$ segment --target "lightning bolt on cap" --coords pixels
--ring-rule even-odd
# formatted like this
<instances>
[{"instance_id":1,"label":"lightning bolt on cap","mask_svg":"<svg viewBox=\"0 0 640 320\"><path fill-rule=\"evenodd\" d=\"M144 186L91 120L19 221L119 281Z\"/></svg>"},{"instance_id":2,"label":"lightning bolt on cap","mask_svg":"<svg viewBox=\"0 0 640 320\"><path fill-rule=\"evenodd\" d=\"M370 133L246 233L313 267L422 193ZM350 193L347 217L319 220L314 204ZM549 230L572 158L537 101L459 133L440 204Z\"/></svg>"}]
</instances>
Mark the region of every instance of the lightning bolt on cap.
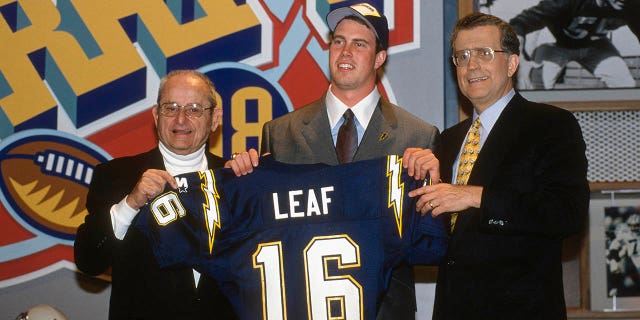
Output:
<instances>
[{"instance_id":1,"label":"lightning bolt on cap","mask_svg":"<svg viewBox=\"0 0 640 320\"><path fill-rule=\"evenodd\" d=\"M345 7L337 8L329 13L326 18L328 26L333 33L337 26L345 17L352 16L360 19L374 32L383 49L387 50L389 42L389 32L387 19L384 15L380 14L376 8L367 3L360 3Z\"/></svg>"}]
</instances>

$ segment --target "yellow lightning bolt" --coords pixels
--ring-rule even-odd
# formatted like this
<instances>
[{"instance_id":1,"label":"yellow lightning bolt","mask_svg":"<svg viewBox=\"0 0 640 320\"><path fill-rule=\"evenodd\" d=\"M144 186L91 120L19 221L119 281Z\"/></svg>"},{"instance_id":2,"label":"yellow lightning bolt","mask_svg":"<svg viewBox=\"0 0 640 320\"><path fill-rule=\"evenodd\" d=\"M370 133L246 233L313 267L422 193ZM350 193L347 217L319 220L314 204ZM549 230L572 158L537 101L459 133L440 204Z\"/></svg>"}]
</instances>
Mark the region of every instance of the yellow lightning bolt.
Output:
<instances>
[{"instance_id":1,"label":"yellow lightning bolt","mask_svg":"<svg viewBox=\"0 0 640 320\"><path fill-rule=\"evenodd\" d=\"M218 200L220 199L219 193L217 191L215 181L215 177L212 170L198 172L202 182L201 185L201 189L205 197L206 201L203 205L203 210L205 221L208 237L209 253L212 253L215 237L216 230L220 230L221 226L220 221L220 213Z\"/></svg>"},{"instance_id":2,"label":"yellow lightning bolt","mask_svg":"<svg viewBox=\"0 0 640 320\"><path fill-rule=\"evenodd\" d=\"M402 164L402 158L395 155L389 155L387 158L388 195L388 206L389 208L393 207L396 223L398 228L399 236L402 237L402 224L404 187L404 183L401 182Z\"/></svg>"}]
</instances>

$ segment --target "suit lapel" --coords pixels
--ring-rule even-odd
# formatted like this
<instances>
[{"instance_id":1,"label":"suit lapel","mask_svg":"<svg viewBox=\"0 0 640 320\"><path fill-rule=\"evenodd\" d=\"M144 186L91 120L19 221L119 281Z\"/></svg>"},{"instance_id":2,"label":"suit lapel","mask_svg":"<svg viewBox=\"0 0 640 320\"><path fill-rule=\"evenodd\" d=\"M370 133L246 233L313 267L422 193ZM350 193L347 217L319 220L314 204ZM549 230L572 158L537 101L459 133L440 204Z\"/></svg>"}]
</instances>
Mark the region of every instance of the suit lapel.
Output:
<instances>
[{"instance_id":1,"label":"suit lapel","mask_svg":"<svg viewBox=\"0 0 640 320\"><path fill-rule=\"evenodd\" d=\"M161 151L160 153L159 147L157 147L147 152L142 155L142 163L146 163L147 164L147 168L153 169L166 170L162 156Z\"/></svg>"},{"instance_id":2,"label":"suit lapel","mask_svg":"<svg viewBox=\"0 0 640 320\"><path fill-rule=\"evenodd\" d=\"M474 185L488 185L496 174L497 169L506 155L511 150L519 135L522 108L522 104L526 101L517 93L503 111L494 125L481 150L476 163L469 179L469 184Z\"/></svg>"},{"instance_id":3,"label":"suit lapel","mask_svg":"<svg viewBox=\"0 0 640 320\"><path fill-rule=\"evenodd\" d=\"M374 111L357 150L353 161L359 161L374 158L390 152L391 147L396 140L395 131L398 125L398 121L393 111L391 104L381 98L378 103ZM333 165L339 164L335 150L329 122L323 98L304 108L305 112L302 116L303 127L301 131L310 149L314 151L315 158L321 162Z\"/></svg>"},{"instance_id":4,"label":"suit lapel","mask_svg":"<svg viewBox=\"0 0 640 320\"><path fill-rule=\"evenodd\" d=\"M339 164L332 136L329 121L324 102L324 97L314 103L300 110L306 110L302 116L303 127L301 131L310 150L314 151L314 156L319 162L334 165Z\"/></svg>"},{"instance_id":5,"label":"suit lapel","mask_svg":"<svg viewBox=\"0 0 640 320\"><path fill-rule=\"evenodd\" d=\"M471 125L471 118L464 120L456 125L444 131L441 137L441 147L436 152L436 157L440 160L441 178L444 182L453 183L453 166L467 133ZM456 230L460 229L459 225L463 224L464 215L459 215L458 217ZM450 225L450 221L451 215L447 214L445 217L445 222L447 226Z\"/></svg>"},{"instance_id":6,"label":"suit lapel","mask_svg":"<svg viewBox=\"0 0 640 320\"><path fill-rule=\"evenodd\" d=\"M471 118L468 118L443 133L441 144L443 146L437 154L437 156L441 164L449 164L441 167L441 179L446 182L454 183L453 174L453 165L461 149L463 142L472 123Z\"/></svg>"},{"instance_id":7,"label":"suit lapel","mask_svg":"<svg viewBox=\"0 0 640 320\"><path fill-rule=\"evenodd\" d=\"M162 155L158 147L157 147L143 154L141 162L145 164L147 168L153 169L166 170L162 156ZM205 154L207 158L208 167L212 168L223 167L225 160L216 156L209 152L205 150Z\"/></svg>"},{"instance_id":8,"label":"suit lapel","mask_svg":"<svg viewBox=\"0 0 640 320\"><path fill-rule=\"evenodd\" d=\"M487 139L481 149L468 181L469 185L485 186L490 184L505 156L512 148L513 143L518 139L520 124L521 107L525 100L517 93L503 111L494 125ZM442 156L441 163L445 163L450 164L447 168L443 168L442 174L444 179L448 178L448 181L454 182L453 171L453 164L457 157L463 142L471 125L472 119L469 118L449 130L446 136L446 141L444 134L442 141L444 146L453 146L444 150ZM471 212L478 209L468 209L464 211L471 211L459 215L454 232L466 229L466 225L471 221L481 216Z\"/></svg>"},{"instance_id":9,"label":"suit lapel","mask_svg":"<svg viewBox=\"0 0 640 320\"><path fill-rule=\"evenodd\" d=\"M389 145L392 144L395 139L394 134L394 130L397 126L397 119L390 104L381 98L373 113L365 132L354 157L354 161L369 159L381 156L381 154L388 153Z\"/></svg>"}]
</instances>

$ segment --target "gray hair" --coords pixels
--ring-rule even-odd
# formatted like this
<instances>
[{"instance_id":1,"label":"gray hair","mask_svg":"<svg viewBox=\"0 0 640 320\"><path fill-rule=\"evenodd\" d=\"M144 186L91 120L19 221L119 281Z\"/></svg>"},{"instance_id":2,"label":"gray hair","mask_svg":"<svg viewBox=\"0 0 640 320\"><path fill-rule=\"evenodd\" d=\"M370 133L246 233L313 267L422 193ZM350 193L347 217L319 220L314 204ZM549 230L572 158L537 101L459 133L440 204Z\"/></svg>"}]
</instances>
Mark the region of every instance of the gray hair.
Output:
<instances>
[{"instance_id":1,"label":"gray hair","mask_svg":"<svg viewBox=\"0 0 640 320\"><path fill-rule=\"evenodd\" d=\"M210 103L210 107L214 109L217 105L215 87L213 83L207 76L202 73L195 70L187 69L180 69L178 70L174 70L165 75L161 80L159 86L157 101L158 105L160 103L165 86L167 81L171 78L178 75L189 75L193 76L202 80L207 87L208 95L208 99Z\"/></svg>"}]
</instances>

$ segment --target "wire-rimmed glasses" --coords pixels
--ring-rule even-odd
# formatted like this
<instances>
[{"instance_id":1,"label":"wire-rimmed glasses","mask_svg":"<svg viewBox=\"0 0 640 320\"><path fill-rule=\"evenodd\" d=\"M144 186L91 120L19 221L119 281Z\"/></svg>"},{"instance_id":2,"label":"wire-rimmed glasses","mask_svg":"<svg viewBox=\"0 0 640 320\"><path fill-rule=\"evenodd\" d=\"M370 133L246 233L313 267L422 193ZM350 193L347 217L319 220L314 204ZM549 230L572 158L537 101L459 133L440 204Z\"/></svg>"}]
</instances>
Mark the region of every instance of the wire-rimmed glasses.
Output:
<instances>
[{"instance_id":1,"label":"wire-rimmed glasses","mask_svg":"<svg viewBox=\"0 0 640 320\"><path fill-rule=\"evenodd\" d=\"M211 107L205 107L197 103L190 103L183 105L173 102L166 102L168 103L163 103L158 106L160 114L167 117L176 117L182 108L186 116L190 118L198 118L203 115L205 110L211 109Z\"/></svg>"},{"instance_id":2,"label":"wire-rimmed glasses","mask_svg":"<svg viewBox=\"0 0 640 320\"><path fill-rule=\"evenodd\" d=\"M495 53L503 53L508 52L503 50L495 50L489 47L483 48L476 48L460 50L455 52L452 56L453 63L457 67L466 67L468 64L472 56L478 57L476 58L483 63L491 63L495 57Z\"/></svg>"}]
</instances>

